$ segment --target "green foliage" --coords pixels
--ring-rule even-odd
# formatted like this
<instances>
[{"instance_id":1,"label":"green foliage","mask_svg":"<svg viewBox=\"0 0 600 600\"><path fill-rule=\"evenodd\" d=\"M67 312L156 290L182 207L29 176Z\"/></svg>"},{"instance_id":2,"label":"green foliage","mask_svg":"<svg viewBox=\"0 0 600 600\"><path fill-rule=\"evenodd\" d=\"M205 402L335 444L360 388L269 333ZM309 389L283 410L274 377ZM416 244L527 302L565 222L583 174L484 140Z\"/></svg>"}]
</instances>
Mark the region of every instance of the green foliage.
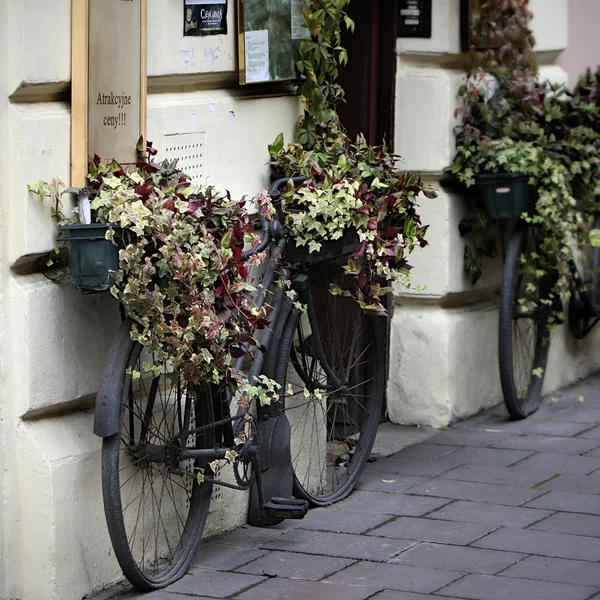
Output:
<instances>
[{"instance_id":1,"label":"green foliage","mask_svg":"<svg viewBox=\"0 0 600 600\"><path fill-rule=\"evenodd\" d=\"M496 72L501 71L518 79L517 74L535 74L538 69L537 60L534 53L535 39L529 25L533 15L529 9L529 0L483 0L478 11L474 16L472 43L469 53L468 73L480 69L484 72Z\"/></svg>"},{"instance_id":2,"label":"green foliage","mask_svg":"<svg viewBox=\"0 0 600 600\"><path fill-rule=\"evenodd\" d=\"M539 81L533 48L534 40L528 25L531 17L527 0L490 0L482 6L478 45L484 39L490 40L491 49L481 51L470 49L466 83L460 89L461 106L456 111L462 122L457 131L457 155L447 170L467 187L474 186L478 175L484 173L525 173L537 194L535 212L522 217L534 226L542 253L531 258L538 273L554 272L558 274L554 294L565 296L569 293L571 273L569 263L573 256L573 248L588 241L588 216L595 211L600 190L600 75L588 71L572 94L564 87ZM462 234L472 236L472 245L465 249L465 269L475 283L480 276L482 256L495 256L495 229L489 216L474 204L460 228Z\"/></svg>"},{"instance_id":3,"label":"green foliage","mask_svg":"<svg viewBox=\"0 0 600 600\"><path fill-rule=\"evenodd\" d=\"M435 192L419 180L415 174L399 172L394 166L394 157L384 148L372 148L361 137L356 145L350 145L346 154L341 155L334 165L327 161L322 166L314 159L310 164L312 177L300 187L289 189L283 198L283 207L286 214L286 223L298 246L308 246L310 252L319 252L323 240L341 240L349 231L357 243L357 249L348 259L344 268L346 273L344 290L332 289L333 294L345 293L355 297L363 309L384 312L381 297L391 290L388 283L397 281L409 286L409 266L406 258L416 247L426 247L425 235L427 227L422 225L416 210L417 195L422 192L435 198ZM299 164L296 172L305 172Z\"/></svg>"},{"instance_id":4,"label":"green foliage","mask_svg":"<svg viewBox=\"0 0 600 600\"><path fill-rule=\"evenodd\" d=\"M136 167L123 167L115 162L105 163L96 156L89 166L88 185L94 222L115 224L122 228L124 241L119 251L119 270L114 273L115 283L111 290L133 322L130 336L153 352L155 364L144 364L145 372L154 372L166 363L171 369L179 371L187 381L226 384L240 403L255 400L266 403L279 394L268 379L252 385L233 368L235 359L245 355L256 345L254 332L266 326L267 310L255 308L251 293L255 289L247 282L248 266L241 261L243 246L258 241L243 202L232 201L229 194L221 194L212 187L194 189L187 176L178 170L175 161L151 162L155 151L149 143ZM41 195L55 194L55 187L39 183L29 187ZM114 230L109 229L106 237L113 240Z\"/></svg>"},{"instance_id":5,"label":"green foliage","mask_svg":"<svg viewBox=\"0 0 600 600\"><path fill-rule=\"evenodd\" d=\"M365 310L384 312L381 296L390 291L389 283L394 280L409 285L409 268L407 257L414 248L428 245L424 238L427 227L423 226L416 211L418 195L422 192L433 198L436 194L432 188L423 184L414 173L405 173L396 168L397 157L391 154L385 145L381 147L369 146L362 135L354 144L345 133L336 110L337 103L343 99L344 93L337 80L340 67L347 63L347 53L341 45L341 33L343 26L352 31L355 25L344 10L350 0L310 0L304 5L305 23L311 37L301 43L297 67L304 77L299 86L304 111L297 125L296 142L286 145L281 133L269 147L272 168L282 177L302 175L310 179L299 188L288 190L283 200L287 226L298 246L307 246L310 252L320 252L323 242L353 237L357 244L357 251L347 259L343 288L332 287L331 293L353 295Z\"/></svg>"},{"instance_id":6,"label":"green foliage","mask_svg":"<svg viewBox=\"0 0 600 600\"><path fill-rule=\"evenodd\" d=\"M61 193L66 187L64 183L58 178L53 178L51 182L40 181L33 183L27 185L27 190L37 195L42 203L46 198L50 198L51 204L51 216L61 222L65 222L66 218L63 213L63 209L61 201Z\"/></svg>"},{"instance_id":7,"label":"green foliage","mask_svg":"<svg viewBox=\"0 0 600 600\"><path fill-rule=\"evenodd\" d=\"M348 57L346 51L341 45L341 28L343 23L346 28L353 31L355 26L344 10L351 0L308 0L304 5L305 25L311 36L301 42L296 66L303 78L298 86L304 112L297 124L297 140L306 149L325 150L336 141L342 130L336 110L336 104L343 99L344 91L337 81L340 66L347 64Z\"/></svg>"}]
</instances>

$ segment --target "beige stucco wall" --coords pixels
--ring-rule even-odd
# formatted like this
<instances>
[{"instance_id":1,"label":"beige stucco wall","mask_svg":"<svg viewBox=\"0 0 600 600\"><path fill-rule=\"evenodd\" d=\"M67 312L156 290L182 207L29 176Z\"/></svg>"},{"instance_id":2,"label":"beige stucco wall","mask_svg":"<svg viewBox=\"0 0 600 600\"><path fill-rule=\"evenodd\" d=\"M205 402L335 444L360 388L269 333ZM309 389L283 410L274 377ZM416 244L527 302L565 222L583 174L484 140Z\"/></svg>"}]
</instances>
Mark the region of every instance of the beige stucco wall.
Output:
<instances>
[{"instance_id":1,"label":"beige stucco wall","mask_svg":"<svg viewBox=\"0 0 600 600\"><path fill-rule=\"evenodd\" d=\"M70 159L70 103L55 98L66 89L70 76L70 0L11 0L0 2L0 141L6 168L0 170L0 184L6 193L0 206L0 490L0 598L27 600L72 600L121 578L105 529L100 488L100 440L92 435L92 412L87 408L97 387L105 355L118 322L117 306L107 295L84 296L67 285L58 286L38 274L18 275L9 268L23 257L50 249L54 242L54 228L47 209L26 193L27 182L58 175L68 184ZM422 200L423 221L431 223L429 248L414 256L415 282L429 286L422 294L398 291L392 331L391 372L388 399L391 419L401 422L444 424L500 401L496 351L497 295L502 265L491 261L481 282L472 287L462 273L463 244L456 229L465 208L462 199L442 191L438 200ZM182 0L148 0L149 138L162 150L177 135L200 135L206 142L204 171L213 185L229 188L233 195L253 194L268 182L266 145L282 130L289 139L299 108L293 96L259 96L242 92L234 85L236 74L234 11L229 11L229 35L206 38L182 38ZM460 0L439 0L435 10L432 40L399 40L395 148L404 156L406 168L420 170L434 184L453 153L453 111L461 75L458 37ZM562 333L553 345L546 385L551 389L579 377L598 366L599 332L581 344ZM566 43L567 0L531 0L536 16L535 27L547 75L556 80L566 75L552 63ZM246 497L223 489L212 508L208 534L244 520Z\"/></svg>"},{"instance_id":2,"label":"beige stucco wall","mask_svg":"<svg viewBox=\"0 0 600 600\"><path fill-rule=\"evenodd\" d=\"M9 526L6 522L7 489L10 485L8 480L12 473L6 468L7 460L7 451L6 426L7 412L3 395L0 391L0 598L8 598L7 584L7 563L6 558L9 548L7 531ZM8 52L7 3L1 3L0 8L0 74L6 73L8 66ZM7 149L7 108L8 104L5 78L0 76L0 148ZM0 320L4 316L3 304L4 299L5 263L4 236L0 236ZM0 353L0 390L4 389L4 356ZM0 169L0 189L5 189L7 182L7 169ZM4 215L4 202L0 202L0 227L2 226ZM4 327L0 327L0 348L4 347Z\"/></svg>"},{"instance_id":3,"label":"beige stucco wall","mask_svg":"<svg viewBox=\"0 0 600 600\"><path fill-rule=\"evenodd\" d=\"M502 401L498 371L497 342L498 314L498 294L502 273L501 261L486 261L482 278L474 287L462 270L464 243L458 232L458 225L466 209L462 197L440 188L437 200L421 200L422 221L431 225L428 234L430 246L412 255L414 283L427 286L421 293L398 289L392 327L390 379L388 385L388 407L390 419L398 423L445 425ZM457 90L463 78L463 58L459 53L459 0L438 2L433 18L431 39L399 39L397 44L396 115L395 150L403 157L406 168L419 171L433 184L438 184L442 169L452 161L454 153L454 110L457 105ZM536 37L542 77L557 82L566 82L567 73L554 62L567 43L568 8L580 0L530 0L534 16L532 28ZM565 325L553 341L546 373L545 390L549 392L600 367L600 331L596 331L581 343L572 339Z\"/></svg>"},{"instance_id":4,"label":"beige stucco wall","mask_svg":"<svg viewBox=\"0 0 600 600\"><path fill-rule=\"evenodd\" d=\"M600 36L598 36L598 23L600 23L600 3L595 0L568 0L568 45L566 49L560 56L557 62L567 73L569 78L569 84L572 88L577 82L579 76L589 67L595 70L600 66Z\"/></svg>"},{"instance_id":5,"label":"beige stucco wall","mask_svg":"<svg viewBox=\"0 0 600 600\"><path fill-rule=\"evenodd\" d=\"M108 540L101 497L100 470L101 440L92 434L93 414L90 410L112 336L119 322L118 305L108 294L83 295L68 284L57 285L39 274L16 274L10 266L54 246L55 229L47 207L25 191L27 182L59 176L68 185L70 174L70 106L69 101L71 0L11 0L0 3L0 140L5 166L0 172L0 183L5 191L0 208L0 378L0 598L27 600L73 600L123 578ZM289 140L300 109L296 96L238 90L234 8L229 2L229 35L203 38L182 38L183 4L180 0L148 0L148 68L149 74L148 135L160 152L182 136L198 136L204 141L202 180L228 190L235 196L253 195L268 183L267 146L282 130ZM216 492L206 531L207 536L245 521L248 496L225 489Z\"/></svg>"}]
</instances>

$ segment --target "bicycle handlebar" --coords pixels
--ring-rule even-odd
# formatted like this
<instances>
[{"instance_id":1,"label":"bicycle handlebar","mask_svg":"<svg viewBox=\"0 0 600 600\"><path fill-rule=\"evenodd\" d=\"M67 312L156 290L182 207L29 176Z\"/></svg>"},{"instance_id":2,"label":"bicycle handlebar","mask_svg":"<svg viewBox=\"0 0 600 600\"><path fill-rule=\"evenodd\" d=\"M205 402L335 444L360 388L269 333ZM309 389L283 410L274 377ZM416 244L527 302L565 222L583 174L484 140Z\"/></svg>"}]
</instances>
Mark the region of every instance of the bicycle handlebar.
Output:
<instances>
[{"instance_id":1,"label":"bicycle handlebar","mask_svg":"<svg viewBox=\"0 0 600 600\"><path fill-rule=\"evenodd\" d=\"M272 183L269 189L269 194L273 202L276 203L280 201L281 195L281 188L287 184L291 180L295 186L300 185L309 178L302 176L296 177L288 177L279 179Z\"/></svg>"},{"instance_id":2,"label":"bicycle handlebar","mask_svg":"<svg viewBox=\"0 0 600 600\"><path fill-rule=\"evenodd\" d=\"M270 222L264 216L259 213L258 217L263 232L261 240L257 246L242 253L242 260L246 260L255 254L264 251L271 241L271 235ZM268 191L269 194L273 203L279 203L281 196L281 188L291 180L295 185L299 185L308 179L307 177L299 176L297 177L288 177L279 179L272 183Z\"/></svg>"}]
</instances>

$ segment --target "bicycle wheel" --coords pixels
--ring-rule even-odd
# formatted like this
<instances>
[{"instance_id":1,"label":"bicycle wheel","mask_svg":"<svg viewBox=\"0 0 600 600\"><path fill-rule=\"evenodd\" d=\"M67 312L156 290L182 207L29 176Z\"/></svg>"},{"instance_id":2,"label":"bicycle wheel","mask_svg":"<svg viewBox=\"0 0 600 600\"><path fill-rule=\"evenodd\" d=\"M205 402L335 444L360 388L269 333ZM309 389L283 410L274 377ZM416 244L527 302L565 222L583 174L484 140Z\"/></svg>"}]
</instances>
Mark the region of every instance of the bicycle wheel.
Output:
<instances>
[{"instance_id":1,"label":"bicycle wheel","mask_svg":"<svg viewBox=\"0 0 600 600\"><path fill-rule=\"evenodd\" d=\"M198 484L197 473L208 466L199 460L180 460L181 448L214 448L214 428L188 434L184 432L213 423L212 399L209 386L184 386L177 374L163 366L163 372L157 377L143 375L135 380L128 372L104 374L123 379L120 431L102 441L102 479L105 514L115 554L124 574L133 585L143 591L158 589L176 581L184 575L200 541L209 508L212 486L208 483ZM128 350L130 368L142 372L142 363L153 359L140 344L132 342Z\"/></svg>"},{"instance_id":2,"label":"bicycle wheel","mask_svg":"<svg viewBox=\"0 0 600 600\"><path fill-rule=\"evenodd\" d=\"M577 263L572 265L573 278L571 296L569 300L568 311L569 328L576 339L583 339L597 323L599 319L600 303L600 248L587 245L580 250ZM600 218L595 217L593 228L600 229Z\"/></svg>"},{"instance_id":3,"label":"bicycle wheel","mask_svg":"<svg viewBox=\"0 0 600 600\"><path fill-rule=\"evenodd\" d=\"M536 278L535 271L527 262L526 257L537 250L532 229L524 223L519 223L510 241L507 251L501 290L499 316L499 365L502 390L506 406L512 419L522 419L536 411L541 402L541 396L550 339L548 321L552 308L547 303L553 280L552 276L546 275L541 278Z\"/></svg>"},{"instance_id":4,"label":"bicycle wheel","mask_svg":"<svg viewBox=\"0 0 600 600\"><path fill-rule=\"evenodd\" d=\"M382 355L384 334L380 317L367 316L351 298L330 295L329 290L332 270L320 268L311 272L310 289L301 301L307 303L307 313L292 312L286 324L281 340L276 378L285 393L284 409L291 425L291 447L295 497L307 499L312 506L325 506L345 498L354 488L370 454L381 415L385 383L385 367Z\"/></svg>"}]
</instances>

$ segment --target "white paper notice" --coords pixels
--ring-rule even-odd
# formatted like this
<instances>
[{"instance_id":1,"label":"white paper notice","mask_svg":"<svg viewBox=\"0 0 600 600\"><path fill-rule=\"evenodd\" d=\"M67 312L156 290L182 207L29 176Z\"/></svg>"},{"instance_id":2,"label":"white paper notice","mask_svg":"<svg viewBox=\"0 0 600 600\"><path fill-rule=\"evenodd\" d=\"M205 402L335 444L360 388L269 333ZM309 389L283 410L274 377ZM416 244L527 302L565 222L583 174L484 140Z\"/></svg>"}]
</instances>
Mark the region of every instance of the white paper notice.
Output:
<instances>
[{"instance_id":1,"label":"white paper notice","mask_svg":"<svg viewBox=\"0 0 600 600\"><path fill-rule=\"evenodd\" d=\"M246 79L246 83L266 81L270 80L269 71L269 47L268 30L258 30L256 31L249 31L245 32L245 57Z\"/></svg>"},{"instance_id":2,"label":"white paper notice","mask_svg":"<svg viewBox=\"0 0 600 600\"><path fill-rule=\"evenodd\" d=\"M291 38L294 40L302 39L310 37L309 30L304 26L305 20L305 16L302 10L305 0L291 0Z\"/></svg>"}]
</instances>

